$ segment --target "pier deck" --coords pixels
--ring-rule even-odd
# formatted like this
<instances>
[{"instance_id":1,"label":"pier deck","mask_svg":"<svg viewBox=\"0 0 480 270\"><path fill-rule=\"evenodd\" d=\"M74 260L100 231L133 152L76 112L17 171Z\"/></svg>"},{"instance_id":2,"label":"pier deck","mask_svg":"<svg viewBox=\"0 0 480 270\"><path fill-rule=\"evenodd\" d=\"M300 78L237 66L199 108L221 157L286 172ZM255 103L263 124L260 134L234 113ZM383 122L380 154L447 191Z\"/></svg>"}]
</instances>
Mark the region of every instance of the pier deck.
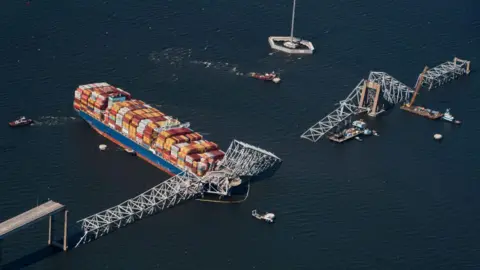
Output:
<instances>
[{"instance_id":1,"label":"pier deck","mask_svg":"<svg viewBox=\"0 0 480 270\"><path fill-rule=\"evenodd\" d=\"M56 213L65 209L65 206L59 203L52 201L47 202L20 214L1 223L0 224L0 240L9 234L14 232L30 224L38 221L43 218L50 216Z\"/></svg>"}]
</instances>

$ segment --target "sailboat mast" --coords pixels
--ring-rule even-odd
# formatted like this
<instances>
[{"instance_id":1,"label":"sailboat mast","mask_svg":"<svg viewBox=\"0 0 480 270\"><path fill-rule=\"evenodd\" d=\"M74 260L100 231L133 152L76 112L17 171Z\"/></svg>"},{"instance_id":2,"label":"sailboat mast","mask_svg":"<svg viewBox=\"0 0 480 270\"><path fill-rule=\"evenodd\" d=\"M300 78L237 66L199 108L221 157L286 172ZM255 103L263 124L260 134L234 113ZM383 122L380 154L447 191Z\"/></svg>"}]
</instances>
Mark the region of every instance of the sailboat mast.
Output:
<instances>
[{"instance_id":1,"label":"sailboat mast","mask_svg":"<svg viewBox=\"0 0 480 270\"><path fill-rule=\"evenodd\" d=\"M291 42L293 42L293 38L294 26L295 12L296 4L296 0L293 0L293 4L292 17L291 28L291 32L290 36Z\"/></svg>"}]
</instances>

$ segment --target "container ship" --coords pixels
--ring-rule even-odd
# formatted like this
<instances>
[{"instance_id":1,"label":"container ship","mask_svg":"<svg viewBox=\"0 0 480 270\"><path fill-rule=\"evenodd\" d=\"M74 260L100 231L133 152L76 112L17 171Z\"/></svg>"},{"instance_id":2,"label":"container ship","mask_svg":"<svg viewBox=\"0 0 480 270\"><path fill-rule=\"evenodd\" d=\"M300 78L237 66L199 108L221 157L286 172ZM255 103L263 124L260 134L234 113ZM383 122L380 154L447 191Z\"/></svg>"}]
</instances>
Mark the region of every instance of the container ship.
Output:
<instances>
[{"instance_id":1,"label":"container ship","mask_svg":"<svg viewBox=\"0 0 480 270\"><path fill-rule=\"evenodd\" d=\"M100 134L123 148L135 151L138 156L160 169L171 175L175 175L186 170L200 177L215 169L217 164L222 160L225 154L215 143L204 139L202 135L190 129L188 124L183 124L172 116L166 115L155 108L139 100L133 99L130 93L106 83L94 83L80 86L75 90L73 106L76 112Z\"/></svg>"}]
</instances>

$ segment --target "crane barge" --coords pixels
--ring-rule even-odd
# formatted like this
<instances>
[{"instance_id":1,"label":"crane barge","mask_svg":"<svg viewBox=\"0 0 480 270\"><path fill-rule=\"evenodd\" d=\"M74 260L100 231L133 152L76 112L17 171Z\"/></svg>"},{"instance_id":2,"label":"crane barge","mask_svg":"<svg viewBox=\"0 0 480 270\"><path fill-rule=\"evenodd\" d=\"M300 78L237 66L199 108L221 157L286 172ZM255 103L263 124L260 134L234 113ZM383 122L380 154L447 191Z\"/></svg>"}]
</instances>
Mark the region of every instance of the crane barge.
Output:
<instances>
[{"instance_id":1,"label":"crane barge","mask_svg":"<svg viewBox=\"0 0 480 270\"><path fill-rule=\"evenodd\" d=\"M424 80L425 76L424 76L428 69L426 65L424 69L419 78L418 78L414 93L410 101L411 102L406 103L400 107L401 109L409 112L415 114L434 120L441 118L443 115L443 113L420 106L414 105L413 104L418 94Z\"/></svg>"}]
</instances>

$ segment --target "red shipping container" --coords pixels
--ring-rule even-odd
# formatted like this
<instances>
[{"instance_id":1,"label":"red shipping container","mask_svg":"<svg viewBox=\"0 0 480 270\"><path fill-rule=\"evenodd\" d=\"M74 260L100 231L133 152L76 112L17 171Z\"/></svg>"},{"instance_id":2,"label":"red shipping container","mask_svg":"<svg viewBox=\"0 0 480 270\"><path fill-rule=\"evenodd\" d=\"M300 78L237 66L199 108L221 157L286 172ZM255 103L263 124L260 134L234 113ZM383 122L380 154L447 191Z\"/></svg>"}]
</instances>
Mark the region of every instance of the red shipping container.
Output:
<instances>
[{"instance_id":1,"label":"red shipping container","mask_svg":"<svg viewBox=\"0 0 480 270\"><path fill-rule=\"evenodd\" d=\"M144 130L144 134L146 132L153 132L153 128L147 125Z\"/></svg>"}]
</instances>

